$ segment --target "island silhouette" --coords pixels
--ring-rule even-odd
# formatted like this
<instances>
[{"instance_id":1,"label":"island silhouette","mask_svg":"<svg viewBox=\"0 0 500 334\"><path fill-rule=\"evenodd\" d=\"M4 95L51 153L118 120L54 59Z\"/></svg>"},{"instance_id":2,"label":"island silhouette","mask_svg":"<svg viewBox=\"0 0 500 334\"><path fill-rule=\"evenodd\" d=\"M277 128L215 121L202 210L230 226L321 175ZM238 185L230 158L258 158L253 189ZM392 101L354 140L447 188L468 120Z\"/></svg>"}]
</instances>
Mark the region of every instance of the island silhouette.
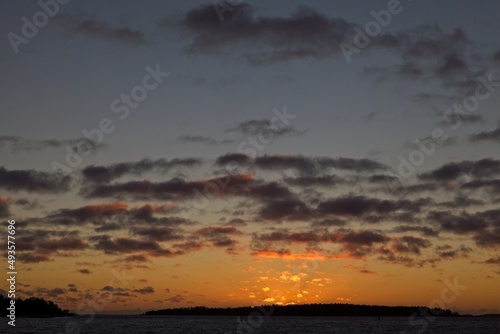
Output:
<instances>
[{"instance_id":1,"label":"island silhouette","mask_svg":"<svg viewBox=\"0 0 500 334\"><path fill-rule=\"evenodd\" d=\"M448 309L432 308L417 306L391 306L369 305L363 305L340 303L335 303L331 304L310 304L288 305L270 305L238 307L230 308L212 308L202 306L154 310L143 313L143 315L173 315L177 316L186 315L197 316L201 315L210 316L238 316L247 315L253 312L265 309L268 315L273 316L378 316L410 316L414 315L423 316L459 316L459 314Z\"/></svg>"},{"instance_id":2,"label":"island silhouette","mask_svg":"<svg viewBox=\"0 0 500 334\"><path fill-rule=\"evenodd\" d=\"M3 311L3 316L9 316L13 310L16 317L53 317L72 316L77 315L66 310L62 310L58 305L51 301L47 301L42 298L32 297L23 300L20 298L15 299L15 303L11 303L12 299L8 298L2 294L0 294L0 306Z\"/></svg>"}]
</instances>

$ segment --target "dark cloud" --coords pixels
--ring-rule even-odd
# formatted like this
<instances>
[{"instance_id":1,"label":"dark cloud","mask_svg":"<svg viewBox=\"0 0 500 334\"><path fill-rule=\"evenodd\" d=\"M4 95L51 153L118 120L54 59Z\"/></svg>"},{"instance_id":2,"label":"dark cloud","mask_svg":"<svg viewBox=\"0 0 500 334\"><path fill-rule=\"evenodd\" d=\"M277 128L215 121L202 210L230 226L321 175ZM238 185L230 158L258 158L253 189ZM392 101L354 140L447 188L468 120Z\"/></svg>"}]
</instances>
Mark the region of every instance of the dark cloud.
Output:
<instances>
[{"instance_id":1,"label":"dark cloud","mask_svg":"<svg viewBox=\"0 0 500 334\"><path fill-rule=\"evenodd\" d=\"M54 298L56 298L67 293L66 289L58 288L49 289L43 288L38 288L37 287L36 292L38 295L45 295Z\"/></svg>"},{"instance_id":2,"label":"dark cloud","mask_svg":"<svg viewBox=\"0 0 500 334\"><path fill-rule=\"evenodd\" d=\"M259 240L261 242L274 242L297 243L308 243L331 242L336 241L336 236L330 234L325 231L323 232L319 231L297 232L291 232L285 229L265 234L254 234L254 238Z\"/></svg>"},{"instance_id":3,"label":"dark cloud","mask_svg":"<svg viewBox=\"0 0 500 334\"><path fill-rule=\"evenodd\" d=\"M2 166L0 168L0 188L12 191L25 191L41 193L58 193L67 191L69 189L71 178L58 173L54 173L31 170L8 170Z\"/></svg>"},{"instance_id":4,"label":"dark cloud","mask_svg":"<svg viewBox=\"0 0 500 334\"><path fill-rule=\"evenodd\" d=\"M85 269L86 268L82 269L79 269L78 272L85 275L91 274L91 271L89 269Z\"/></svg>"},{"instance_id":5,"label":"dark cloud","mask_svg":"<svg viewBox=\"0 0 500 334\"><path fill-rule=\"evenodd\" d=\"M495 264L500 265L500 256L496 258L489 258L488 260L484 261L484 263L489 264Z\"/></svg>"},{"instance_id":6,"label":"dark cloud","mask_svg":"<svg viewBox=\"0 0 500 334\"><path fill-rule=\"evenodd\" d=\"M428 213L427 219L439 225L443 231L459 234L465 234L485 230L489 225L483 214L478 213L473 215L464 212L458 216L446 211L433 211Z\"/></svg>"},{"instance_id":7,"label":"dark cloud","mask_svg":"<svg viewBox=\"0 0 500 334\"><path fill-rule=\"evenodd\" d=\"M186 301L187 299L181 295L180 294L176 294L178 295L171 297L165 300L168 302L176 303L180 303Z\"/></svg>"},{"instance_id":8,"label":"dark cloud","mask_svg":"<svg viewBox=\"0 0 500 334\"><path fill-rule=\"evenodd\" d=\"M491 192L496 194L500 194L500 179L497 179L493 180L474 180L466 183L461 186L464 189L480 189L485 188L489 190Z\"/></svg>"},{"instance_id":9,"label":"dark cloud","mask_svg":"<svg viewBox=\"0 0 500 334\"><path fill-rule=\"evenodd\" d=\"M219 166L224 166L231 163L232 164L236 163L237 164L241 164L239 165L246 164L252 162L252 158L249 156L244 154L238 153L228 153L228 154L221 156L216 159L216 164L221 165Z\"/></svg>"},{"instance_id":10,"label":"dark cloud","mask_svg":"<svg viewBox=\"0 0 500 334\"><path fill-rule=\"evenodd\" d=\"M416 226L404 225L400 225L395 227L394 227L393 231L396 232L400 233L413 232L418 232L427 237L435 237L439 236L439 231L438 229L434 229L430 227L424 226Z\"/></svg>"},{"instance_id":11,"label":"dark cloud","mask_svg":"<svg viewBox=\"0 0 500 334\"><path fill-rule=\"evenodd\" d=\"M36 249L41 253L53 253L58 251L62 251L83 250L89 247L82 239L78 238L62 238L60 239L46 239L41 241L36 244Z\"/></svg>"},{"instance_id":12,"label":"dark cloud","mask_svg":"<svg viewBox=\"0 0 500 334\"><path fill-rule=\"evenodd\" d=\"M490 131L485 131L474 134L469 137L469 140L473 142L484 141L489 141L500 142L500 126L495 129Z\"/></svg>"},{"instance_id":13,"label":"dark cloud","mask_svg":"<svg viewBox=\"0 0 500 334\"><path fill-rule=\"evenodd\" d=\"M359 217L371 213L382 214L386 214L399 211L419 212L422 207L430 203L428 199L421 199L416 201L404 200L398 200L394 201L388 200L382 200L374 198L369 198L360 195L358 196L344 196L324 201L318 205L318 212L321 214L329 214L343 216L350 216Z\"/></svg>"},{"instance_id":14,"label":"dark cloud","mask_svg":"<svg viewBox=\"0 0 500 334\"><path fill-rule=\"evenodd\" d=\"M132 255L125 257L124 261L127 262L146 262L148 261L148 257L146 255L142 254L135 254L137 255Z\"/></svg>"},{"instance_id":15,"label":"dark cloud","mask_svg":"<svg viewBox=\"0 0 500 334\"><path fill-rule=\"evenodd\" d=\"M436 75L440 77L456 75L458 73L463 73L467 74L468 66L464 61L455 55L446 55L439 66L436 70Z\"/></svg>"},{"instance_id":16,"label":"dark cloud","mask_svg":"<svg viewBox=\"0 0 500 334\"><path fill-rule=\"evenodd\" d=\"M194 197L205 193L205 187L218 190L220 192L226 192L236 190L253 182L253 175L247 173L238 175L228 175L205 180L191 181L186 181L181 178L174 178L168 181L163 182L141 181L132 181L107 185L94 185L84 190L84 196L88 198L120 198L127 197L135 199L179 200Z\"/></svg>"},{"instance_id":17,"label":"dark cloud","mask_svg":"<svg viewBox=\"0 0 500 334\"><path fill-rule=\"evenodd\" d=\"M285 18L281 17L257 16L252 6L246 3L238 6L232 11L224 14L224 24L222 24L212 5L207 4L191 10L177 22L177 26L187 31L192 35L192 39L186 50L190 53L220 53L232 46L238 46L238 50L243 50L244 55L250 64L259 65L268 64L288 60L306 58L318 58L340 53L339 45L352 30L354 25L339 18L329 18L311 8L304 6L298 7L293 15ZM257 44L264 46L260 51L253 51L251 47Z\"/></svg>"},{"instance_id":18,"label":"dark cloud","mask_svg":"<svg viewBox=\"0 0 500 334\"><path fill-rule=\"evenodd\" d=\"M250 188L247 193L248 195L262 200L283 199L293 197L293 195L288 188L281 184L275 181L255 186Z\"/></svg>"},{"instance_id":19,"label":"dark cloud","mask_svg":"<svg viewBox=\"0 0 500 334\"><path fill-rule=\"evenodd\" d=\"M388 242L389 238L382 234L377 232L371 231L350 231L342 235L339 239L342 243L360 245L368 245L370 246L375 243L381 243Z\"/></svg>"},{"instance_id":20,"label":"dark cloud","mask_svg":"<svg viewBox=\"0 0 500 334\"><path fill-rule=\"evenodd\" d=\"M263 137L266 142L279 137L291 134L297 135L301 135L306 131L300 131L293 126L289 125L281 125L274 124L274 121L270 120L262 119L264 120L250 120L244 121L231 128L227 129L226 132L235 132L240 133L246 136L259 136Z\"/></svg>"},{"instance_id":21,"label":"dark cloud","mask_svg":"<svg viewBox=\"0 0 500 334\"><path fill-rule=\"evenodd\" d=\"M343 220L336 218L332 218L334 219L325 219L318 221L313 222L312 225L314 227L319 227L317 228L324 227L342 227L348 224L347 223L347 222Z\"/></svg>"},{"instance_id":22,"label":"dark cloud","mask_svg":"<svg viewBox=\"0 0 500 334\"><path fill-rule=\"evenodd\" d=\"M89 36L95 38L118 41L134 45L142 45L146 44L146 39L144 33L136 29L127 26L119 27L114 26L105 21L94 19L83 19L68 15L60 15L53 19L68 31L75 33L81 33Z\"/></svg>"},{"instance_id":23,"label":"dark cloud","mask_svg":"<svg viewBox=\"0 0 500 334\"><path fill-rule=\"evenodd\" d=\"M301 155L264 155L264 156L256 158L254 162L257 167L267 170L274 170L279 169L283 170L290 169L294 169L304 176L317 176L321 173L326 172L331 168L341 170L357 172L371 172L388 169L386 166L378 162L368 159L356 159L341 157L334 158L324 157L305 157Z\"/></svg>"},{"instance_id":24,"label":"dark cloud","mask_svg":"<svg viewBox=\"0 0 500 334\"><path fill-rule=\"evenodd\" d=\"M174 168L184 168L198 166L203 162L199 159L195 158L183 158L181 159L171 159L173 160L161 159L153 160L149 159L145 159L135 162L130 162L118 163L106 166L95 166L93 165L85 167L82 172L84 179L84 181L98 183L108 183L123 176L130 175L138 176L144 173L152 171L164 173Z\"/></svg>"},{"instance_id":25,"label":"dark cloud","mask_svg":"<svg viewBox=\"0 0 500 334\"><path fill-rule=\"evenodd\" d=\"M163 241L181 240L183 237L179 232L179 228L161 227L132 227L131 232L135 235L140 236L150 240Z\"/></svg>"},{"instance_id":26,"label":"dark cloud","mask_svg":"<svg viewBox=\"0 0 500 334\"><path fill-rule=\"evenodd\" d=\"M206 227L197 231L196 233L211 242L212 246L225 248L229 252L234 252L237 244L236 240L229 237L232 236L241 235L242 233L240 230L234 227Z\"/></svg>"},{"instance_id":27,"label":"dark cloud","mask_svg":"<svg viewBox=\"0 0 500 334\"><path fill-rule=\"evenodd\" d=\"M342 157L333 158L325 157L321 157L316 160L320 167L325 168L333 168L341 170L353 171L358 172L371 172L385 170L389 169L385 165L379 162L373 160L367 159L358 159Z\"/></svg>"},{"instance_id":28,"label":"dark cloud","mask_svg":"<svg viewBox=\"0 0 500 334\"><path fill-rule=\"evenodd\" d=\"M293 186L308 187L329 187L341 184L345 182L343 179L335 175L325 175L323 176L313 176L293 177L285 178L284 181L289 184Z\"/></svg>"},{"instance_id":29,"label":"dark cloud","mask_svg":"<svg viewBox=\"0 0 500 334\"><path fill-rule=\"evenodd\" d=\"M476 207L485 205L484 201L469 197L467 197L462 195L458 195L451 201L439 203L439 207L440 206L451 208L463 208L467 207L474 206Z\"/></svg>"},{"instance_id":30,"label":"dark cloud","mask_svg":"<svg viewBox=\"0 0 500 334\"><path fill-rule=\"evenodd\" d=\"M316 249L320 250L316 244L327 243L340 245L340 255L335 252L331 252L331 256L345 255L349 257L358 258L363 258L371 253L375 244L384 244L390 241L390 238L379 232L366 230L355 231L349 230L342 230L332 233L325 230L316 230L301 232L291 232L286 229L282 229L269 233L261 233L263 234L254 233L252 237L251 249L254 251L253 254L273 254L280 257L291 255L290 249L276 248L276 244L288 244L292 243L312 246Z\"/></svg>"},{"instance_id":31,"label":"dark cloud","mask_svg":"<svg viewBox=\"0 0 500 334\"><path fill-rule=\"evenodd\" d=\"M143 288L131 290L134 292L145 295L146 294L151 294L155 293L155 291L153 287L148 286Z\"/></svg>"},{"instance_id":32,"label":"dark cloud","mask_svg":"<svg viewBox=\"0 0 500 334\"><path fill-rule=\"evenodd\" d=\"M99 143L93 142L86 138L68 139L48 139L38 140L26 138L18 136L0 136L0 149L7 148L13 153L23 152L40 151L48 148L59 149L63 149L69 146L73 151L77 152L79 147L91 147L93 151L102 149L106 145Z\"/></svg>"},{"instance_id":33,"label":"dark cloud","mask_svg":"<svg viewBox=\"0 0 500 334\"><path fill-rule=\"evenodd\" d=\"M19 198L13 202L14 205L19 206L23 208L23 210L28 210L26 211L32 210L39 209L43 208L43 204L42 206L37 200L31 200L24 198Z\"/></svg>"},{"instance_id":34,"label":"dark cloud","mask_svg":"<svg viewBox=\"0 0 500 334\"><path fill-rule=\"evenodd\" d=\"M487 230L479 231L474 237L475 242L480 246L485 247L491 247L498 248L500 245L500 228L497 227L495 230Z\"/></svg>"},{"instance_id":35,"label":"dark cloud","mask_svg":"<svg viewBox=\"0 0 500 334\"><path fill-rule=\"evenodd\" d=\"M217 140L211 137L202 136L196 135L183 135L178 138L181 142L190 143L201 143L205 144L214 145L227 144L232 142L233 141L228 139L222 140Z\"/></svg>"},{"instance_id":36,"label":"dark cloud","mask_svg":"<svg viewBox=\"0 0 500 334\"><path fill-rule=\"evenodd\" d=\"M431 171L419 174L419 179L423 180L438 181L438 182L455 180L463 176L471 176L475 178L488 178L500 175L500 160L496 160L491 158L479 159L481 160L471 161L466 160L459 162L452 162L441 166Z\"/></svg>"},{"instance_id":37,"label":"dark cloud","mask_svg":"<svg viewBox=\"0 0 500 334\"><path fill-rule=\"evenodd\" d=\"M112 239L109 235L105 235L91 237L89 238L94 244L94 249L100 250L107 254L117 254L126 253L145 252L152 256L162 256L169 257L181 255L184 253L177 251L172 251L168 249L164 249L158 242L150 240L135 239L127 237L120 237Z\"/></svg>"},{"instance_id":38,"label":"dark cloud","mask_svg":"<svg viewBox=\"0 0 500 334\"><path fill-rule=\"evenodd\" d=\"M245 220L238 218L234 218L230 220L224 225L229 226L246 226L247 224Z\"/></svg>"},{"instance_id":39,"label":"dark cloud","mask_svg":"<svg viewBox=\"0 0 500 334\"><path fill-rule=\"evenodd\" d=\"M482 115L476 114L450 113L452 114L446 115L446 119L441 120L438 125L445 126L452 124L458 124L467 123L469 124L480 123L484 122L484 117L483 119ZM425 138L427 139L431 139L430 136L429 138ZM440 144L443 145L443 143Z\"/></svg>"},{"instance_id":40,"label":"dark cloud","mask_svg":"<svg viewBox=\"0 0 500 334\"><path fill-rule=\"evenodd\" d=\"M32 252L21 252L21 254L19 254L17 258L20 262L25 263L35 263L51 261L50 257L48 255L36 254Z\"/></svg>"},{"instance_id":41,"label":"dark cloud","mask_svg":"<svg viewBox=\"0 0 500 334\"><path fill-rule=\"evenodd\" d=\"M421 248L427 248L431 246L431 242L429 240L417 237L411 236L404 236L394 240L392 247L395 251L402 253L411 253L415 254L420 255L421 251Z\"/></svg>"},{"instance_id":42,"label":"dark cloud","mask_svg":"<svg viewBox=\"0 0 500 334\"><path fill-rule=\"evenodd\" d=\"M266 201L260 210L259 209L258 217L263 220L290 220L290 221L307 219L311 217L312 211L308 206L308 205L299 199L291 198L285 199L275 199Z\"/></svg>"}]
</instances>

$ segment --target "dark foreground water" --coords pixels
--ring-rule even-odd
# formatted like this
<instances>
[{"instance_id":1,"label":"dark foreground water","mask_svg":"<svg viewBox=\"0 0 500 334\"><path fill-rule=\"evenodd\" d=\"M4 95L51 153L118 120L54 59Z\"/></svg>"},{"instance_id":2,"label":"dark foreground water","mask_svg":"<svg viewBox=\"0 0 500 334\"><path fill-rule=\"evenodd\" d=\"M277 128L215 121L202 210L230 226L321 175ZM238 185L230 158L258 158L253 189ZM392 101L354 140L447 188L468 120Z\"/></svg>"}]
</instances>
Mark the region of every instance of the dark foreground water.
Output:
<instances>
[{"instance_id":1,"label":"dark foreground water","mask_svg":"<svg viewBox=\"0 0 500 334\"><path fill-rule=\"evenodd\" d=\"M406 317L383 317L379 319L372 317L268 317L258 316L251 318L243 317L241 320L235 317L171 316L98 316L94 318L87 316L79 316L64 318L38 319L20 318L16 320L16 327L7 325L8 318L4 318L0 326L0 333L91 333L95 334L148 333L270 333L299 333L380 334L403 333L407 334L420 333L447 334L500 334L500 318L438 318L432 319L418 318L410 319Z\"/></svg>"}]
</instances>

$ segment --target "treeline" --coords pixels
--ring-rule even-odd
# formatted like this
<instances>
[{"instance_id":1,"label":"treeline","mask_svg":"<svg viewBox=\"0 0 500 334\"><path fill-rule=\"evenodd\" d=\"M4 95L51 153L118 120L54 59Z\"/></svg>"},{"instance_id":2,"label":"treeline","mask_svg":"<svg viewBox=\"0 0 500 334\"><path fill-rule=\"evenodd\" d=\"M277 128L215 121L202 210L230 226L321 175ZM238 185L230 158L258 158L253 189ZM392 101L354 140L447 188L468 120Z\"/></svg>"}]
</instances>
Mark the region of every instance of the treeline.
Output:
<instances>
[{"instance_id":1,"label":"treeline","mask_svg":"<svg viewBox=\"0 0 500 334\"><path fill-rule=\"evenodd\" d=\"M188 315L227 316L246 316L254 311L265 310L266 314L273 316L410 316L415 314L423 316L458 316L458 313L443 309L412 306L388 306L366 305L344 304L335 303L337 304L312 304L290 305L284 306L280 305L255 307L217 308L210 308L201 306L193 307L166 309L146 312L144 315Z\"/></svg>"},{"instance_id":2,"label":"treeline","mask_svg":"<svg viewBox=\"0 0 500 334\"><path fill-rule=\"evenodd\" d=\"M15 315L18 316L43 317L49 317L70 316L75 314L71 313L67 310L63 310L56 304L51 301L46 301L42 298L31 297L27 299L16 298L14 306L15 308ZM10 314L8 308L12 309L11 302L12 300L1 294L0 295L0 307L2 310L4 316Z\"/></svg>"}]
</instances>

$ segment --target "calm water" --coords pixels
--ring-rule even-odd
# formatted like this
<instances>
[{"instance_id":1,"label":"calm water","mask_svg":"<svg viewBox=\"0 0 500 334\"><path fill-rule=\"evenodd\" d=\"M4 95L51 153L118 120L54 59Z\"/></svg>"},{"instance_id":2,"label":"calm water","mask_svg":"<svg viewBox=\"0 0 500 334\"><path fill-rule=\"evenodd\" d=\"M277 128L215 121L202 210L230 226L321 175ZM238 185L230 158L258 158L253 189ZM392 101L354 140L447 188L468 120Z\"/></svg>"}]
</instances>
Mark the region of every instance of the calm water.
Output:
<instances>
[{"instance_id":1,"label":"calm water","mask_svg":"<svg viewBox=\"0 0 500 334\"><path fill-rule=\"evenodd\" d=\"M236 317L208 317L144 316L98 316L90 322L89 317L79 316L75 317L47 319L17 319L15 328L7 325L7 317L0 323L0 333L91 333L95 334L142 333L274 333L298 333L381 334L401 333L466 334L500 334L500 318L436 318L433 322L428 322L423 319L414 319L413 326L406 317L384 317L380 319L368 317L266 317L250 319L250 324L244 316L241 323ZM421 330L427 326L425 331Z\"/></svg>"}]
</instances>

